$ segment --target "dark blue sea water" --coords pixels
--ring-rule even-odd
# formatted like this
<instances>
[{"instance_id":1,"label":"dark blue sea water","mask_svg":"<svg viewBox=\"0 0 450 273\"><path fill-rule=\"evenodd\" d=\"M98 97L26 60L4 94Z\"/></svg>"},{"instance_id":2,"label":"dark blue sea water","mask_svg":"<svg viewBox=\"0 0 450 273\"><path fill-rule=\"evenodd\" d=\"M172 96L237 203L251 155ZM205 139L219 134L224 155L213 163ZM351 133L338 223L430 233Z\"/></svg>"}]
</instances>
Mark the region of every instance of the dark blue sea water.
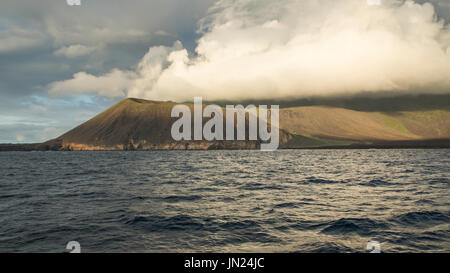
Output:
<instances>
[{"instance_id":1,"label":"dark blue sea water","mask_svg":"<svg viewBox=\"0 0 450 273\"><path fill-rule=\"evenodd\" d=\"M368 241L379 241L383 252L450 252L450 191L449 184L450 150L284 150L275 152L247 151L187 151L117 152L0 152L0 252L63 252L68 241L79 241L83 252L360 252L364 252Z\"/></svg>"}]
</instances>

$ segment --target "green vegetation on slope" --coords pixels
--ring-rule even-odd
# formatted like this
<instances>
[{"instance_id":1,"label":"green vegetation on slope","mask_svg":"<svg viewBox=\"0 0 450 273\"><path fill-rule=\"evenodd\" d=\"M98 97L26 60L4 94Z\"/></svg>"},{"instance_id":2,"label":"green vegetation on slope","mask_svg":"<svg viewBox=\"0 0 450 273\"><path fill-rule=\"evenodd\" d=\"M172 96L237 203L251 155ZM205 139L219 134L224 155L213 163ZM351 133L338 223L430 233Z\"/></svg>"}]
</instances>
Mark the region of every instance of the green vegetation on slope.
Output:
<instances>
[{"instance_id":1,"label":"green vegetation on slope","mask_svg":"<svg viewBox=\"0 0 450 273\"><path fill-rule=\"evenodd\" d=\"M397 119L393 116L388 114L383 114L382 112L382 117L387 126L397 130L406 134L411 134L411 132L405 127L401 121Z\"/></svg>"}]
</instances>

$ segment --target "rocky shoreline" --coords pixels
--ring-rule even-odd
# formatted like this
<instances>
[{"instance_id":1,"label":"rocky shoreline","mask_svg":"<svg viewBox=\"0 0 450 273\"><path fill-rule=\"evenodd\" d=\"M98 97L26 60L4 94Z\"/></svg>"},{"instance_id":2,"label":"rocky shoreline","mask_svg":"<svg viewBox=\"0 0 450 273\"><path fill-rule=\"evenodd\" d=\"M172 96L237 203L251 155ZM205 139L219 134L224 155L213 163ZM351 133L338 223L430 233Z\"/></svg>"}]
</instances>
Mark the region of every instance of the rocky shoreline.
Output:
<instances>
[{"instance_id":1,"label":"rocky shoreline","mask_svg":"<svg viewBox=\"0 0 450 273\"><path fill-rule=\"evenodd\" d=\"M157 144L149 144L143 145L127 144L111 146L97 146L73 143L63 143L59 140L52 140L44 143L28 144L0 144L0 152L5 151L146 151L169 150L260 150L260 143L257 141L186 141ZM281 144L279 149L428 149L450 149L450 139L435 139L433 140L401 141L388 141L364 144L362 143L356 143L348 145L314 146L301 146L293 145L289 143Z\"/></svg>"}]
</instances>

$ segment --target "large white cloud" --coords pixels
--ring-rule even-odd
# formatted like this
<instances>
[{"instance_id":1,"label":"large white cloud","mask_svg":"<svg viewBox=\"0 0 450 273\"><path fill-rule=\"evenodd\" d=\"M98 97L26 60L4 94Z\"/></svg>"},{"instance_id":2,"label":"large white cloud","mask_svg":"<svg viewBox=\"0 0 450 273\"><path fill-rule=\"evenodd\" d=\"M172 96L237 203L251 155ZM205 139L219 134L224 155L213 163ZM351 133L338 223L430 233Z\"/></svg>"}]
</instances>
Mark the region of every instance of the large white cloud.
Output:
<instances>
[{"instance_id":1,"label":"large white cloud","mask_svg":"<svg viewBox=\"0 0 450 273\"><path fill-rule=\"evenodd\" d=\"M445 21L437 16L431 3L420 4L410 1L383 0L381 6L368 5L365 0L275 0L222 0L217 3L200 23L203 32L196 49L196 54L191 54L178 43L171 47L152 47L134 71L115 72L123 75L119 89L125 90L127 96L154 99L186 100L199 95L211 100L222 99L279 98L366 92L390 91L399 92L432 92L441 93L450 91L450 32ZM98 76L81 74L71 80L52 84L52 92L57 93L61 90L80 89L86 91L95 89L86 87L85 79L95 82L100 95L109 94L105 87L113 86L108 75ZM109 95L119 95L118 88L112 88Z\"/></svg>"},{"instance_id":2,"label":"large white cloud","mask_svg":"<svg viewBox=\"0 0 450 273\"><path fill-rule=\"evenodd\" d=\"M74 74L72 79L56 82L49 85L49 93L53 95L68 95L72 94L95 93L101 96L110 97L121 97L125 96L127 90L132 83L134 76L133 72L126 72L115 69L109 73L98 77L82 72Z\"/></svg>"}]
</instances>

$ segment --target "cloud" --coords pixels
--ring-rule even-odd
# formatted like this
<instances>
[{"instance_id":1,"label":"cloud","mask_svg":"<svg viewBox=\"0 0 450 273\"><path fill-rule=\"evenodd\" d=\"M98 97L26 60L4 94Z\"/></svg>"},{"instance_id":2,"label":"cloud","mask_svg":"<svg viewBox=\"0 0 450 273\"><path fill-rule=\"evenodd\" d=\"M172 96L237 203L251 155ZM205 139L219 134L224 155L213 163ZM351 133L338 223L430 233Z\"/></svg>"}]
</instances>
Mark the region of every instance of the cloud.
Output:
<instances>
[{"instance_id":1,"label":"cloud","mask_svg":"<svg viewBox=\"0 0 450 273\"><path fill-rule=\"evenodd\" d=\"M30 30L25 29L15 26L2 30L0 28L0 54L10 53L24 50L42 45L44 41L43 35L37 32Z\"/></svg>"},{"instance_id":2,"label":"cloud","mask_svg":"<svg viewBox=\"0 0 450 273\"><path fill-rule=\"evenodd\" d=\"M122 71L115 69L109 73L98 77L82 72L74 74L72 79L56 82L49 85L49 94L54 95L80 94L87 93L95 93L101 96L110 97L123 97L128 86L132 83L134 74L131 72Z\"/></svg>"},{"instance_id":3,"label":"cloud","mask_svg":"<svg viewBox=\"0 0 450 273\"><path fill-rule=\"evenodd\" d=\"M136 71L124 71L115 69L108 73L100 76L97 76L82 72L74 74L72 79L55 82L49 85L49 93L53 95L64 95L78 93L89 93L107 97L122 97L133 93L133 90L140 90L154 84L164 70L172 60L167 56L172 52L176 52L180 51L188 52L182 48L181 42L177 42L171 47L160 46L151 48L148 53L144 56L138 65Z\"/></svg>"},{"instance_id":4,"label":"cloud","mask_svg":"<svg viewBox=\"0 0 450 273\"><path fill-rule=\"evenodd\" d=\"M61 22L51 19L46 19L46 30L48 33L54 40L55 44L60 45L64 45L78 43L97 45L129 43L148 42L150 41L150 35L145 31L130 27L131 28L121 28L117 26L111 25L110 26L106 25L98 26L74 24L66 23L66 25L62 25Z\"/></svg>"},{"instance_id":5,"label":"cloud","mask_svg":"<svg viewBox=\"0 0 450 273\"><path fill-rule=\"evenodd\" d=\"M40 133L47 127L57 128L61 132L66 131L76 126L117 102L119 97L109 98L128 94L111 84L106 83L106 88L99 87L101 96L92 95L84 93L90 88L77 87L75 93L70 93L67 87L70 81L61 86L66 88L60 92L53 90L48 94L52 83L72 79L74 75L81 71L88 75L96 75L96 82L110 82L132 80L128 78L125 70L135 66L151 46L165 45L169 46L180 39L186 47L193 50L197 37L196 24L199 19L204 16L208 8L216 0L131 0L127 1L113 0L82 1L82 5L78 7L69 7L65 1L45 0L34 1L26 0L0 0L0 142L16 142L16 135L23 135L27 142L41 142ZM56 56L55 52L62 48L67 49L73 45L82 45L89 48L96 48L93 52L80 58L67 58L63 56ZM27 102L34 102L35 96L48 101L51 105L44 105L48 110L34 108ZM80 97L93 99L94 103L81 103L77 101ZM116 77L108 74L116 68L124 72ZM17 117L10 120L10 124L4 125L5 115ZM48 135L53 138L58 135Z\"/></svg>"},{"instance_id":6,"label":"cloud","mask_svg":"<svg viewBox=\"0 0 450 273\"><path fill-rule=\"evenodd\" d=\"M88 1L79 7L70 7L64 1L44 0L37 1L21 0L1 0L0 5L0 81L0 93L3 99L6 97L15 98L37 94L42 95L47 93L46 87L52 82L68 79L74 74L81 71L96 75L106 74L115 68L120 69L128 69L137 63L148 50L149 46L170 45L177 40L182 40L185 46L193 48L196 37L196 22L205 14L207 9L215 0L194 0L190 1L174 0L131 0L126 2L118 0L104 0Z\"/></svg>"},{"instance_id":7,"label":"cloud","mask_svg":"<svg viewBox=\"0 0 450 273\"><path fill-rule=\"evenodd\" d=\"M129 78L121 88L128 96L161 100L185 100L199 95L211 100L220 99L283 98L322 95L335 95L385 91L403 93L441 93L450 91L450 31L445 20L437 16L433 5L427 2L422 4L409 0L405 1L385 0L381 6L368 5L366 1L354 0L299 0L244 0L240 1L220 0L200 22L201 37L198 41L195 54L190 53L178 43L172 47L152 47L140 62L135 71L122 71ZM108 80L109 76L101 76L96 79ZM117 88L109 91L117 95ZM102 93L108 92L104 87ZM87 78L88 74L80 74Z\"/></svg>"},{"instance_id":8,"label":"cloud","mask_svg":"<svg viewBox=\"0 0 450 273\"><path fill-rule=\"evenodd\" d=\"M57 56L64 56L68 58L76 58L82 56L88 55L94 52L95 51L95 47L88 47L83 45L77 44L76 45L72 45L64 47L62 47L53 53Z\"/></svg>"},{"instance_id":9,"label":"cloud","mask_svg":"<svg viewBox=\"0 0 450 273\"><path fill-rule=\"evenodd\" d=\"M244 1L220 1L216 7L217 11L203 27L206 31L200 40L196 49L198 57L190 58L185 50L171 51L167 57L171 64L150 85L130 89L129 95L154 99L186 99L198 94L211 99L235 99L286 97L298 97L316 95L352 94L360 92L394 91L399 92L441 92L450 90L450 49L449 31L444 22L436 18L433 6L428 3L422 5L409 1L399 4L395 1L384 1L384 6L369 6L363 1L350 0L338 1L323 0L299 1L286 0L277 2L248 0Z\"/></svg>"}]
</instances>

